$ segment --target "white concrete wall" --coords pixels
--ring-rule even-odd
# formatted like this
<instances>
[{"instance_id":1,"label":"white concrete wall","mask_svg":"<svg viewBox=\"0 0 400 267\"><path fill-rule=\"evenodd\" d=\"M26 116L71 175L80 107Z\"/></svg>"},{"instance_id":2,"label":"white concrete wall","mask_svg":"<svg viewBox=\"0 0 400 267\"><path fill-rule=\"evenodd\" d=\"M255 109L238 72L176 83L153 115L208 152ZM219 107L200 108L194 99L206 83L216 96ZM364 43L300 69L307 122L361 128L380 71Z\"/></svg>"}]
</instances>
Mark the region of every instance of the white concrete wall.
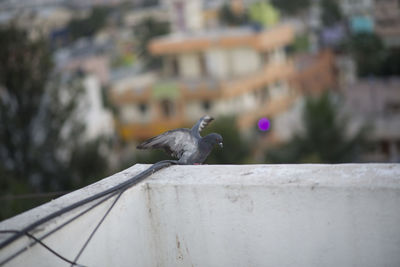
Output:
<instances>
[{"instance_id":1,"label":"white concrete wall","mask_svg":"<svg viewBox=\"0 0 400 267\"><path fill-rule=\"evenodd\" d=\"M286 61L286 54L283 48L281 47L277 48L275 48L270 54L269 62L272 63L282 63Z\"/></svg>"},{"instance_id":2,"label":"white concrete wall","mask_svg":"<svg viewBox=\"0 0 400 267\"><path fill-rule=\"evenodd\" d=\"M238 47L240 48L228 49L224 49L214 48L210 49L205 52L206 63L207 69L209 74L216 78L222 79L231 76L239 76L244 75L258 71L261 67L262 62L260 54L255 50L251 48L247 47Z\"/></svg>"},{"instance_id":3,"label":"white concrete wall","mask_svg":"<svg viewBox=\"0 0 400 267\"><path fill-rule=\"evenodd\" d=\"M281 140L284 142L289 142L295 135L300 133L304 134L304 126L302 122L302 112L305 104L305 100L302 96L296 99L296 100L290 108L274 117L273 122L273 130L279 138Z\"/></svg>"},{"instance_id":4,"label":"white concrete wall","mask_svg":"<svg viewBox=\"0 0 400 267\"><path fill-rule=\"evenodd\" d=\"M243 47L241 48L237 48L230 50L232 74L235 75L243 75L251 73L256 71L260 69L261 63L261 61L259 53L255 50L250 48Z\"/></svg>"},{"instance_id":5,"label":"white concrete wall","mask_svg":"<svg viewBox=\"0 0 400 267\"><path fill-rule=\"evenodd\" d=\"M202 29L204 25L202 10L202 1L200 0L184 0L183 3L185 3L185 18L187 30L192 31L197 31Z\"/></svg>"},{"instance_id":6,"label":"white concrete wall","mask_svg":"<svg viewBox=\"0 0 400 267\"><path fill-rule=\"evenodd\" d=\"M200 78L201 76L200 55L195 53L186 53L178 55L178 60L180 75L183 78Z\"/></svg>"},{"instance_id":7,"label":"white concrete wall","mask_svg":"<svg viewBox=\"0 0 400 267\"><path fill-rule=\"evenodd\" d=\"M137 186L130 189L124 194L98 231L78 262L88 266L235 266L333 266L372 266L400 267L400 164L346 164L342 165L231 165L175 166L158 172ZM131 168L88 187L70 194L1 223L0 229L20 229L30 222L64 206L120 182L145 169L149 165L136 165ZM69 259L74 257L104 212L109 208L108 202L44 241ZM68 266L37 245L5 266ZM0 261L29 242L24 238L0 252ZM34 233L38 237L69 218L72 213L49 223Z\"/></svg>"},{"instance_id":8,"label":"white concrete wall","mask_svg":"<svg viewBox=\"0 0 400 267\"><path fill-rule=\"evenodd\" d=\"M81 98L79 105L79 116L81 120L85 123L85 138L88 140L93 140L101 136L105 136L110 137L114 135L114 125L113 116L110 110L104 107L102 97L102 91L100 82L95 75L90 75L84 78L83 84L85 93Z\"/></svg>"},{"instance_id":9,"label":"white concrete wall","mask_svg":"<svg viewBox=\"0 0 400 267\"><path fill-rule=\"evenodd\" d=\"M206 51L205 52L206 65L208 72L212 77L220 79L227 78L230 73L230 61L226 50L222 49L213 48Z\"/></svg>"}]
</instances>

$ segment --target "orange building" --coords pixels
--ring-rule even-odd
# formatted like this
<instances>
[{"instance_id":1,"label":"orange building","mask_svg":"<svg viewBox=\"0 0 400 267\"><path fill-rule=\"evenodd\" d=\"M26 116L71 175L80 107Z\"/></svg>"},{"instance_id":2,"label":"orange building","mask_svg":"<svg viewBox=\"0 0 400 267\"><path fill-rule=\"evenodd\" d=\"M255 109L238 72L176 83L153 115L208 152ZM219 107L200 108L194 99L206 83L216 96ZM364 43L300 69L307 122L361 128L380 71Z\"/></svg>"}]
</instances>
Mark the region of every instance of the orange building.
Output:
<instances>
[{"instance_id":1,"label":"orange building","mask_svg":"<svg viewBox=\"0 0 400 267\"><path fill-rule=\"evenodd\" d=\"M326 50L314 55L310 54L304 54L296 56L294 60L294 67L295 69L294 74L290 82L291 86L296 89L301 93L310 94L320 93L326 90L331 89L335 89L337 85L336 82L337 78L336 77L335 60L333 52L329 50Z\"/></svg>"},{"instance_id":2,"label":"orange building","mask_svg":"<svg viewBox=\"0 0 400 267\"><path fill-rule=\"evenodd\" d=\"M218 30L190 33L177 33L155 39L150 43L149 48L152 54L161 56L163 63L163 67L160 73L149 73L139 74L123 82L115 83L111 90L111 97L119 111L118 124L120 132L125 140L136 140L150 137L172 128L185 125L189 125L206 113L216 117L227 115L236 115L238 125L242 130L250 129L260 117L265 116L271 118L276 114L286 110L296 96L295 92L290 86L290 80L293 73L293 64L291 59L287 58L285 47L292 42L294 36L293 29L287 25L278 25L263 31L256 31L249 27Z\"/></svg>"}]
</instances>

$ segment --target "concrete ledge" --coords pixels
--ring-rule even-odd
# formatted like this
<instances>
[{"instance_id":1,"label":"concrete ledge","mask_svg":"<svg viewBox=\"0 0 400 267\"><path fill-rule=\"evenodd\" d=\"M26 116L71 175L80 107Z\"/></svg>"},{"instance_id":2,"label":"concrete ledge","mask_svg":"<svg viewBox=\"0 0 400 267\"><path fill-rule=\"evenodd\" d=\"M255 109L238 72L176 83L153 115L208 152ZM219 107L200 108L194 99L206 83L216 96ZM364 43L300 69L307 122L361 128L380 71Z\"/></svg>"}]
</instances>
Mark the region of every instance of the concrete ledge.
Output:
<instances>
[{"instance_id":1,"label":"concrete ledge","mask_svg":"<svg viewBox=\"0 0 400 267\"><path fill-rule=\"evenodd\" d=\"M137 186L126 191L98 231L78 262L88 266L295 266L400 266L400 164L306 165L225 165L175 166L159 171ZM148 167L150 165L137 165L91 185L0 223L0 229L20 229L33 221L74 202L124 181ZM73 259L94 227L111 204L110 200L45 240L47 244L67 258ZM67 265L37 244L5 266L64 266ZM78 212L74 211L52 221L34 233L38 238ZM30 242L26 237L0 251L0 261Z\"/></svg>"}]
</instances>

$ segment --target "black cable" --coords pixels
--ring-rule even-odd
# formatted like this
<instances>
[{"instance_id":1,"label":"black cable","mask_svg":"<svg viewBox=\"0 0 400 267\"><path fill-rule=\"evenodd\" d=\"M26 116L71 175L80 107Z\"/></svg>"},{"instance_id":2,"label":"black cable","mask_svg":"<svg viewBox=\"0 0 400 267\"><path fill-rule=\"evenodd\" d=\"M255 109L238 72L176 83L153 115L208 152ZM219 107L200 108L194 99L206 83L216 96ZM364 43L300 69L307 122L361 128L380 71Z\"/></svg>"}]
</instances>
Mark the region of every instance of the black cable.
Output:
<instances>
[{"instance_id":1,"label":"black cable","mask_svg":"<svg viewBox=\"0 0 400 267\"><path fill-rule=\"evenodd\" d=\"M113 196L119 192L113 192L115 193L111 193L93 205L76 215L57 227L52 230L39 238L37 239L42 240L59 230L70 223L99 205ZM31 247L37 244L37 243L38 242L34 241L27 246L25 246L11 255L7 258L0 262L0 266L4 265L5 264L30 248Z\"/></svg>"},{"instance_id":2,"label":"black cable","mask_svg":"<svg viewBox=\"0 0 400 267\"><path fill-rule=\"evenodd\" d=\"M23 234L34 240L38 243L44 247L56 256L60 258L62 260L71 264L71 266L74 266L87 267L79 264L75 262L77 261L72 261L66 258L60 254L55 251L40 240L31 234L27 232L26 232ZM0 230L0 233L19 233L22 231L14 230Z\"/></svg>"},{"instance_id":3,"label":"black cable","mask_svg":"<svg viewBox=\"0 0 400 267\"><path fill-rule=\"evenodd\" d=\"M46 216L43 218L38 220L19 231L15 232L15 234L4 241L0 245L0 250L21 237L30 233L28 232L30 231L54 218L74 209L90 202L97 199L112 193L116 194L119 190L123 191L145 179L148 176L161 169L169 166L173 164L178 164L177 160L166 160L155 163L147 169L133 177L122 183L79 201L63 208ZM98 205L94 205L89 209L85 213L91 209ZM24 250L16 254L18 255L26 250ZM4 260L1 264L5 264ZM78 217L83 214L82 212ZM68 222L69 224L72 220ZM54 233L55 231L50 232ZM46 237L49 235L45 235Z\"/></svg>"},{"instance_id":4,"label":"black cable","mask_svg":"<svg viewBox=\"0 0 400 267\"><path fill-rule=\"evenodd\" d=\"M125 190L119 193L115 199L112 204L108 209L101 219L92 232L78 253L74 260L76 262L79 258L89 243L96 232L107 216L112 209L115 205L121 196L125 191ZM71 264L71 267L73 267L73 264Z\"/></svg>"}]
</instances>

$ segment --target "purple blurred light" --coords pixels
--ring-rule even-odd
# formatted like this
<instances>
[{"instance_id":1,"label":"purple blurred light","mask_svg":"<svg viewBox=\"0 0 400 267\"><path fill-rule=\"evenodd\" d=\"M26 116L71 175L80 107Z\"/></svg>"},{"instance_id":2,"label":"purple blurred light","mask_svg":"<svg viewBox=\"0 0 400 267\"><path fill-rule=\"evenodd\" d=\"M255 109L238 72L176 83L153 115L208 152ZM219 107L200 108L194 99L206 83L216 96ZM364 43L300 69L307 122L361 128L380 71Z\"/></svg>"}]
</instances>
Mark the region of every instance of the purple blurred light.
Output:
<instances>
[{"instance_id":1,"label":"purple blurred light","mask_svg":"<svg viewBox=\"0 0 400 267\"><path fill-rule=\"evenodd\" d=\"M266 118L261 118L258 122L258 126L260 130L265 131L269 130L270 126L270 121Z\"/></svg>"}]
</instances>

